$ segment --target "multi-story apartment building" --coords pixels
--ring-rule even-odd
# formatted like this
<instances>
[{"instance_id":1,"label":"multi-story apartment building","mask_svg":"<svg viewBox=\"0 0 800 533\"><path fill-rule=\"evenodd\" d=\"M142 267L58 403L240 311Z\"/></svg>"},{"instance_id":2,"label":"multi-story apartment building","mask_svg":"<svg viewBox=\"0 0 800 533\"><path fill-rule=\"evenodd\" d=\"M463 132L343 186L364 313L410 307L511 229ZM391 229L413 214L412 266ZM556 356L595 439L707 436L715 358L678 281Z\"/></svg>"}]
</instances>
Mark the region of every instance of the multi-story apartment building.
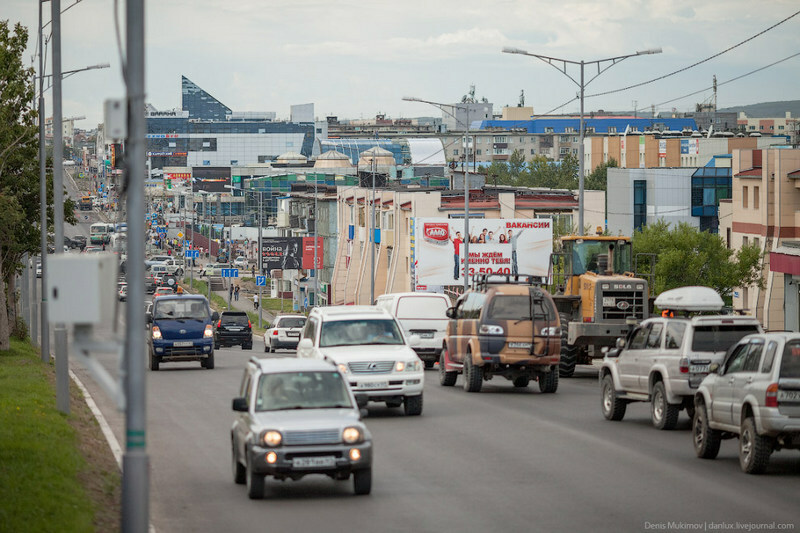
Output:
<instances>
[{"instance_id":1,"label":"multi-story apartment building","mask_svg":"<svg viewBox=\"0 0 800 533\"><path fill-rule=\"evenodd\" d=\"M732 199L720 205L720 231L731 248L737 249L746 244L756 244L764 255L762 272L765 280L765 288L741 287L733 295L733 305L735 309L755 315L768 330L798 330L797 297L797 282L793 275L799 273L795 251L800 232L800 149L735 149L732 154ZM770 263L777 259L776 266Z\"/></svg>"},{"instance_id":2,"label":"multi-story apartment building","mask_svg":"<svg viewBox=\"0 0 800 533\"><path fill-rule=\"evenodd\" d=\"M798 142L798 134L800 123L797 118L793 118L790 112L787 111L784 117L761 118L749 117L743 112L739 113L737 122L739 128L743 133L748 134L754 133L766 136L779 135L785 135L789 137L789 143L796 146Z\"/></svg>"}]
</instances>

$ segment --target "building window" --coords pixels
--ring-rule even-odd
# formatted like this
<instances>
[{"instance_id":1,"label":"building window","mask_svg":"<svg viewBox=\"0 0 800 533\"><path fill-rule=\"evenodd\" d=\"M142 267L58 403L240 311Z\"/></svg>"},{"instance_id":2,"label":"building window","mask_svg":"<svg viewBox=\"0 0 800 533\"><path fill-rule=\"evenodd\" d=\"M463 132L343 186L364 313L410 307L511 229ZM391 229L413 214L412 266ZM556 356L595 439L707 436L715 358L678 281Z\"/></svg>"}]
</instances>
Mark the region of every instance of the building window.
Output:
<instances>
[{"instance_id":1,"label":"building window","mask_svg":"<svg viewBox=\"0 0 800 533\"><path fill-rule=\"evenodd\" d=\"M758 186L754 186L753 189L753 205L755 210L759 209L760 203L760 190Z\"/></svg>"},{"instance_id":2,"label":"building window","mask_svg":"<svg viewBox=\"0 0 800 533\"><path fill-rule=\"evenodd\" d=\"M358 212L358 221L359 227L365 227L365 208L363 207L359 207Z\"/></svg>"},{"instance_id":3,"label":"building window","mask_svg":"<svg viewBox=\"0 0 800 533\"><path fill-rule=\"evenodd\" d=\"M535 155L535 149L531 149L530 151L530 155Z\"/></svg>"},{"instance_id":4,"label":"building window","mask_svg":"<svg viewBox=\"0 0 800 533\"><path fill-rule=\"evenodd\" d=\"M494 143L507 143L507 137L505 136L495 136L493 140Z\"/></svg>"},{"instance_id":5,"label":"building window","mask_svg":"<svg viewBox=\"0 0 800 533\"><path fill-rule=\"evenodd\" d=\"M749 242L749 240L748 236L743 236L742 241L742 246L744 247L748 246Z\"/></svg>"},{"instance_id":6,"label":"building window","mask_svg":"<svg viewBox=\"0 0 800 533\"><path fill-rule=\"evenodd\" d=\"M519 140L519 142L524 144L525 142L525 137L520 137Z\"/></svg>"},{"instance_id":7,"label":"building window","mask_svg":"<svg viewBox=\"0 0 800 533\"><path fill-rule=\"evenodd\" d=\"M575 128L573 127L566 127L565 129L565 133L575 133Z\"/></svg>"},{"instance_id":8,"label":"building window","mask_svg":"<svg viewBox=\"0 0 800 533\"><path fill-rule=\"evenodd\" d=\"M552 127L545 127L545 133L554 133L554 128Z\"/></svg>"},{"instance_id":9,"label":"building window","mask_svg":"<svg viewBox=\"0 0 800 533\"><path fill-rule=\"evenodd\" d=\"M647 184L646 180L634 180L633 204L634 218L634 229L641 231L646 224L647 202L646 186Z\"/></svg>"},{"instance_id":10,"label":"building window","mask_svg":"<svg viewBox=\"0 0 800 533\"><path fill-rule=\"evenodd\" d=\"M758 237L754 237L753 240L753 244L756 248L760 248L760 241Z\"/></svg>"},{"instance_id":11,"label":"building window","mask_svg":"<svg viewBox=\"0 0 800 533\"><path fill-rule=\"evenodd\" d=\"M477 148L476 153L478 156L482 155L482 150Z\"/></svg>"},{"instance_id":12,"label":"building window","mask_svg":"<svg viewBox=\"0 0 800 533\"><path fill-rule=\"evenodd\" d=\"M453 151L453 155L459 155L459 151L458 149L454 149Z\"/></svg>"},{"instance_id":13,"label":"building window","mask_svg":"<svg viewBox=\"0 0 800 533\"><path fill-rule=\"evenodd\" d=\"M570 153L570 148L566 147L561 147L560 150L560 155L565 155Z\"/></svg>"},{"instance_id":14,"label":"building window","mask_svg":"<svg viewBox=\"0 0 800 533\"><path fill-rule=\"evenodd\" d=\"M571 137L567 136L561 136L560 138L560 142L563 143L567 143L571 142Z\"/></svg>"},{"instance_id":15,"label":"building window","mask_svg":"<svg viewBox=\"0 0 800 533\"><path fill-rule=\"evenodd\" d=\"M782 130L781 131L785 129L783 125L779 125L778 128L778 130Z\"/></svg>"},{"instance_id":16,"label":"building window","mask_svg":"<svg viewBox=\"0 0 800 533\"><path fill-rule=\"evenodd\" d=\"M609 126L608 131L609 134L616 134L617 132L617 128L613 126Z\"/></svg>"},{"instance_id":17,"label":"building window","mask_svg":"<svg viewBox=\"0 0 800 533\"><path fill-rule=\"evenodd\" d=\"M744 186L742 189L742 207L747 209L748 205L748 187Z\"/></svg>"},{"instance_id":18,"label":"building window","mask_svg":"<svg viewBox=\"0 0 800 533\"><path fill-rule=\"evenodd\" d=\"M729 250L730 249L731 237L731 228L727 228L726 233L726 246Z\"/></svg>"},{"instance_id":19,"label":"building window","mask_svg":"<svg viewBox=\"0 0 800 533\"><path fill-rule=\"evenodd\" d=\"M586 133L593 134L595 133L595 128L593 127L587 127L586 129Z\"/></svg>"},{"instance_id":20,"label":"building window","mask_svg":"<svg viewBox=\"0 0 800 533\"><path fill-rule=\"evenodd\" d=\"M755 125L749 125L748 128L750 130L755 130Z\"/></svg>"}]
</instances>

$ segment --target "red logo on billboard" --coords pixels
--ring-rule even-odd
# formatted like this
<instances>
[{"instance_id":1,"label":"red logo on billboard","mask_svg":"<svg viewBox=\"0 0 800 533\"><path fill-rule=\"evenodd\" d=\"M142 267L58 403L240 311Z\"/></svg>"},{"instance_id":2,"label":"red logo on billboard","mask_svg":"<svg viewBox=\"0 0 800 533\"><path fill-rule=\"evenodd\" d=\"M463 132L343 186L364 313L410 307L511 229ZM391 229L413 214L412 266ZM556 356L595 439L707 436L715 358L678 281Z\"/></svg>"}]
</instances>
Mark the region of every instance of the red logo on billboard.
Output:
<instances>
[{"instance_id":1,"label":"red logo on billboard","mask_svg":"<svg viewBox=\"0 0 800 533\"><path fill-rule=\"evenodd\" d=\"M431 242L439 244L447 243L449 239L449 223L439 223L427 222L423 224L423 237Z\"/></svg>"}]
</instances>

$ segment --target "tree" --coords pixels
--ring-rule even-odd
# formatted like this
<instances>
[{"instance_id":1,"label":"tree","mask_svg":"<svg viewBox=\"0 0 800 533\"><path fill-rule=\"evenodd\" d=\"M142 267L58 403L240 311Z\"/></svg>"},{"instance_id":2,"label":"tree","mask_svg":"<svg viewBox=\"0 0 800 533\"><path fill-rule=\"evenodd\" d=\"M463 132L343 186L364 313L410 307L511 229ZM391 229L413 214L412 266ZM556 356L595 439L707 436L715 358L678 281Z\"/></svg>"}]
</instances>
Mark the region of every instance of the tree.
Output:
<instances>
[{"instance_id":1,"label":"tree","mask_svg":"<svg viewBox=\"0 0 800 533\"><path fill-rule=\"evenodd\" d=\"M18 23L11 28L9 22L0 20L0 225L3 234L0 238L0 289L5 305L0 305L0 350L8 350L10 330L16 326L14 278L22 268L21 259L25 253L38 253L40 240L40 203L36 111L31 104L34 98L33 69L23 67L23 58L28 38L27 29ZM48 228L52 223L52 176L47 177ZM65 221L75 222L73 201L68 199L65 203Z\"/></svg>"},{"instance_id":2,"label":"tree","mask_svg":"<svg viewBox=\"0 0 800 533\"><path fill-rule=\"evenodd\" d=\"M686 223L681 223L671 229L669 223L662 220L646 226L640 231L636 231L632 239L634 255L642 253L656 254L654 293L658 294L666 290L684 286L699 285L711 287L724 297L729 297L735 288L755 285L763 289L764 283L761 273L761 253L757 246L752 245L743 247L738 252L728 249L720 236L709 232L702 232Z\"/></svg>"},{"instance_id":3,"label":"tree","mask_svg":"<svg viewBox=\"0 0 800 533\"><path fill-rule=\"evenodd\" d=\"M607 191L607 168L618 168L618 163L614 158L610 158L608 162L603 162L597 167L586 177L584 185L586 190L600 190Z\"/></svg>"}]
</instances>

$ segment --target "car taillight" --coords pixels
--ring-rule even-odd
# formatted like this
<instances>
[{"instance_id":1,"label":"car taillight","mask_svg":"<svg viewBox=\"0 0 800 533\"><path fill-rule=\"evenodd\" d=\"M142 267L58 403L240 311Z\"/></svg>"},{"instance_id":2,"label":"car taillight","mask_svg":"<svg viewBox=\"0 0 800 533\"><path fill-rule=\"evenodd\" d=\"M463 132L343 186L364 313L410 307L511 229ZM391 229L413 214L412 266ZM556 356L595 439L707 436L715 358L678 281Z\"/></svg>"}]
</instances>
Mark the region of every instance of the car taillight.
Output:
<instances>
[{"instance_id":1,"label":"car taillight","mask_svg":"<svg viewBox=\"0 0 800 533\"><path fill-rule=\"evenodd\" d=\"M765 407L778 407L777 393L778 393L778 383L772 383L767 387L765 397Z\"/></svg>"},{"instance_id":2,"label":"car taillight","mask_svg":"<svg viewBox=\"0 0 800 533\"><path fill-rule=\"evenodd\" d=\"M219 320L217 326L219 329L221 326L221 320Z\"/></svg>"},{"instance_id":3,"label":"car taillight","mask_svg":"<svg viewBox=\"0 0 800 533\"><path fill-rule=\"evenodd\" d=\"M250 320L248 320L248 328L252 328L252 325Z\"/></svg>"},{"instance_id":4,"label":"car taillight","mask_svg":"<svg viewBox=\"0 0 800 533\"><path fill-rule=\"evenodd\" d=\"M277 330L273 330L273 334L271 335L275 336L279 336L277 335L279 334Z\"/></svg>"},{"instance_id":5,"label":"car taillight","mask_svg":"<svg viewBox=\"0 0 800 533\"><path fill-rule=\"evenodd\" d=\"M583 320L584 323L590 323L594 322L594 318L592 317L584 317Z\"/></svg>"},{"instance_id":6,"label":"car taillight","mask_svg":"<svg viewBox=\"0 0 800 533\"><path fill-rule=\"evenodd\" d=\"M689 373L689 362L688 358L681 358L679 362L679 367L680 373Z\"/></svg>"}]
</instances>

